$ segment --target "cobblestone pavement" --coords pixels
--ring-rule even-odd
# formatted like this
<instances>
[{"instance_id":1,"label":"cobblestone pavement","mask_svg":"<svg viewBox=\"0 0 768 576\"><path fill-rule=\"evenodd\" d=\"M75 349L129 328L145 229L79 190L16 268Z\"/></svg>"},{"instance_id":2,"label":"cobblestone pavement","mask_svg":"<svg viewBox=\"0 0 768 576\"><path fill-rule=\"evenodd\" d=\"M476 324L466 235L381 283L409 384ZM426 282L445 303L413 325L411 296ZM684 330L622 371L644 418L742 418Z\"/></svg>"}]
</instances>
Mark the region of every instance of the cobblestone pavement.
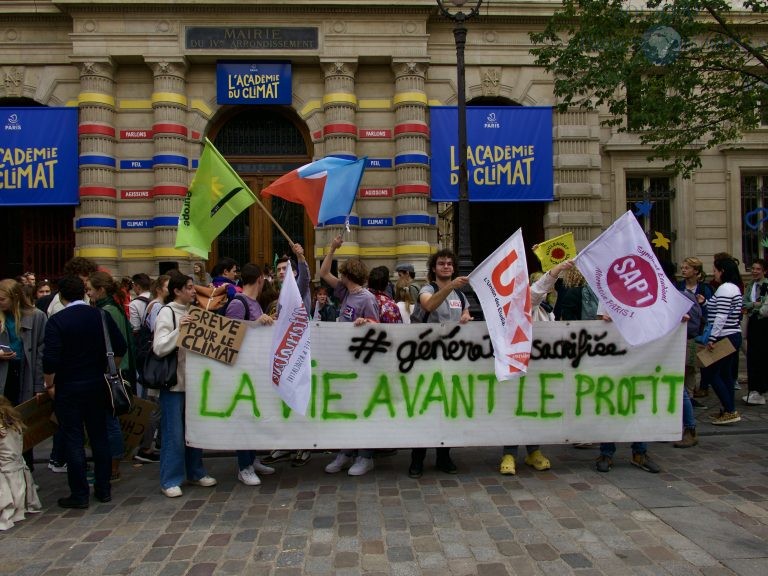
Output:
<instances>
[{"instance_id":1,"label":"cobblestone pavement","mask_svg":"<svg viewBox=\"0 0 768 576\"><path fill-rule=\"evenodd\" d=\"M724 430L704 423L707 409L699 409L701 445L684 451L664 442L651 444L649 452L662 465L662 474L653 475L629 465L630 447L620 444L611 473L599 474L592 465L598 450L579 450L569 446L543 447L554 467L549 472L535 472L519 461L517 477L502 476L497 473L499 448L460 448L453 451L460 473L452 477L428 468L420 481L407 478L408 450L376 459L376 470L360 478L325 474L322 469L332 456L318 452L303 469L284 463L258 487L247 487L236 481L234 456L219 454L206 459L209 472L220 481L214 489L186 485L182 498L168 499L158 492L158 464L123 465L123 480L113 486L114 501L106 505L94 501L88 510L61 510L55 500L67 494L65 474L53 474L41 463L35 473L45 510L0 535L0 573L19 575L110 574L163 575L245 574L250 575L478 575L577 574L581 576L639 574L768 575L768 406L742 407L745 421Z\"/></svg>"}]
</instances>

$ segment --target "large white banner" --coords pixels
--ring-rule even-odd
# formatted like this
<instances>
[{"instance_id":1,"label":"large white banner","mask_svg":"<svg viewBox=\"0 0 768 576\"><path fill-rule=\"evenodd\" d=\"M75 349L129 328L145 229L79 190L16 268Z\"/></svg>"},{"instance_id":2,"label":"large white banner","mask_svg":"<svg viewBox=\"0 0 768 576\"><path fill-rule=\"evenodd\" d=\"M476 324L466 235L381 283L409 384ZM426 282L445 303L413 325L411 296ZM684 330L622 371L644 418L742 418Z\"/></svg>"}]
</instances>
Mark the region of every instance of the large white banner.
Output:
<instances>
[{"instance_id":1,"label":"large white banner","mask_svg":"<svg viewBox=\"0 0 768 576\"><path fill-rule=\"evenodd\" d=\"M306 417L297 414L282 403L271 382L269 351L274 327L257 326L248 330L236 364L231 366L186 351L186 408L187 440L191 446L215 449L375 448L380 447L480 446L571 442L676 440L680 437L684 372L685 326L647 345L630 348L612 323L594 322L543 322L534 324L531 360L526 376L501 382L495 376L492 347L485 323L354 326L350 323L312 323L312 389Z\"/></svg>"}]
</instances>

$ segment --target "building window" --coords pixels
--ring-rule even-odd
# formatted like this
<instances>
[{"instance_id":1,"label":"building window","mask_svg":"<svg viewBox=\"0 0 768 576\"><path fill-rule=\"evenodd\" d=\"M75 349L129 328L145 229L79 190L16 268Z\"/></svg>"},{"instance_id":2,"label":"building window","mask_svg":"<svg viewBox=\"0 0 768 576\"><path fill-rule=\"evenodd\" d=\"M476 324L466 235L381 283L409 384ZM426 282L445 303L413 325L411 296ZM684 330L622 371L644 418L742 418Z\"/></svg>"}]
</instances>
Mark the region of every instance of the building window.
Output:
<instances>
[{"instance_id":1,"label":"building window","mask_svg":"<svg viewBox=\"0 0 768 576\"><path fill-rule=\"evenodd\" d=\"M635 214L649 241L657 240L656 244L651 243L654 252L660 260L674 261L673 256L673 250L676 234L672 227L672 203L675 193L669 177L633 176L628 176L626 180L626 194L627 208ZM657 233L670 241L669 248L663 246Z\"/></svg>"},{"instance_id":2,"label":"building window","mask_svg":"<svg viewBox=\"0 0 768 576\"><path fill-rule=\"evenodd\" d=\"M765 226L762 220L768 218L768 175L751 175L742 177L741 184L741 212L744 216L744 222L742 228L742 260L748 268L756 258L766 257L767 250L763 243L768 236L765 232Z\"/></svg>"}]
</instances>

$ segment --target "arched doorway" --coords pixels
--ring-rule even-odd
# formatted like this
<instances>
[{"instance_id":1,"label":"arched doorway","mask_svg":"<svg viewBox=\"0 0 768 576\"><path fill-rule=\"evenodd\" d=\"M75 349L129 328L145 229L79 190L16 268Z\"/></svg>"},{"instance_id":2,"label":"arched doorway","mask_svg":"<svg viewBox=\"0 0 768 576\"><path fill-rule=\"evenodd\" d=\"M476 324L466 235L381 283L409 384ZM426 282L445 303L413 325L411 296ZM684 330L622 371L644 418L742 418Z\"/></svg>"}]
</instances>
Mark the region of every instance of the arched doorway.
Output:
<instances>
[{"instance_id":1,"label":"arched doorway","mask_svg":"<svg viewBox=\"0 0 768 576\"><path fill-rule=\"evenodd\" d=\"M311 157L311 141L306 127L291 110L283 108L258 108L248 107L229 110L220 120L209 136L216 147L237 172L293 241L303 245L311 270L314 265L314 229L302 206L289 203L279 198L261 198L261 190L284 174L310 161ZM288 241L273 224L261 206L257 202L234 220L222 233L214 244L211 257L213 263L219 257L230 256L241 264L252 262L259 265L272 264L275 256L291 253Z\"/></svg>"}]
</instances>

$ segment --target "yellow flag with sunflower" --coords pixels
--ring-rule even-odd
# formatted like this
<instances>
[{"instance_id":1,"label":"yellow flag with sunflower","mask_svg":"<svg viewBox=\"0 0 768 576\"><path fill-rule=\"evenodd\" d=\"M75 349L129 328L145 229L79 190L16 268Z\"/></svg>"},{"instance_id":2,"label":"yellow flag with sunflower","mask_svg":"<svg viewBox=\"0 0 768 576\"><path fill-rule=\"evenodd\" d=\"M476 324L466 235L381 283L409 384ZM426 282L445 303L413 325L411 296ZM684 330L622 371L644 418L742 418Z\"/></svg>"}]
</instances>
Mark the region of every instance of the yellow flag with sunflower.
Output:
<instances>
[{"instance_id":1,"label":"yellow flag with sunflower","mask_svg":"<svg viewBox=\"0 0 768 576\"><path fill-rule=\"evenodd\" d=\"M558 264L567 260L575 257L577 253L572 232L567 233L545 241L538 245L533 251L540 261L542 266L542 269L545 273Z\"/></svg>"},{"instance_id":2,"label":"yellow flag with sunflower","mask_svg":"<svg viewBox=\"0 0 768 576\"><path fill-rule=\"evenodd\" d=\"M206 137L204 151L199 160L198 167L183 203L179 220L175 248L184 250L203 258L207 258L213 240L244 210L256 201L252 192L235 171Z\"/></svg>"}]
</instances>

